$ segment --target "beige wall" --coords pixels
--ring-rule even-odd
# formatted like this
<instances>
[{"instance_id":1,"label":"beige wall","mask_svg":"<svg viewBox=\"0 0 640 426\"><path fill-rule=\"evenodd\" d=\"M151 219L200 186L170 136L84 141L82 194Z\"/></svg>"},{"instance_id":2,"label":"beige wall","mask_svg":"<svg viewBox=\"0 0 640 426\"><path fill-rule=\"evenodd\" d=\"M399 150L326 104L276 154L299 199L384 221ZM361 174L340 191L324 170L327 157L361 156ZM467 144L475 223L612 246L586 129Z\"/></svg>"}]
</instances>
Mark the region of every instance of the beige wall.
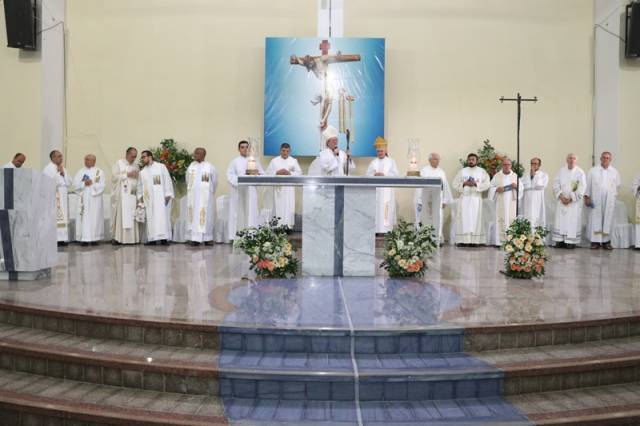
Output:
<instances>
[{"instance_id":1,"label":"beige wall","mask_svg":"<svg viewBox=\"0 0 640 426\"><path fill-rule=\"evenodd\" d=\"M631 62L623 61L620 77L620 157L614 160L615 164L622 174L624 187L622 191L622 198L628 205L631 218L634 218L633 211L634 200L630 188L630 184L635 176L640 176L640 65L640 61Z\"/></svg>"},{"instance_id":2,"label":"beige wall","mask_svg":"<svg viewBox=\"0 0 640 426\"><path fill-rule=\"evenodd\" d=\"M450 181L459 167L458 159L480 147L483 139L489 138L497 149L512 156L516 155L516 107L514 103L499 104L499 96L514 97L519 90L524 97L538 96L540 103L524 105L521 137L522 143L521 158L526 161L533 156L540 156L547 171L554 174L563 162L565 153L575 151L581 158L583 167L589 166L592 137L592 35L593 15L591 2L582 0L517 0L493 1L405 0L401 1L369 0L347 0L345 4L345 36L385 36L387 44L387 135L392 144L392 152L402 169L406 169L406 139L419 136L423 158L432 150L443 154L443 165Z\"/></svg>"},{"instance_id":3,"label":"beige wall","mask_svg":"<svg viewBox=\"0 0 640 426\"><path fill-rule=\"evenodd\" d=\"M198 0L68 0L69 51L68 56L68 159L77 169L84 153L95 152L100 167L109 168L128 146L146 148L157 145L164 138L173 138L189 149L202 145L208 149L208 158L222 175L231 159L237 155L237 140L262 134L264 77L264 36L315 36L316 2L295 0L264 1L258 0L224 1ZM218 193L226 193L228 188L225 180L221 179Z\"/></svg>"},{"instance_id":4,"label":"beige wall","mask_svg":"<svg viewBox=\"0 0 640 426\"><path fill-rule=\"evenodd\" d=\"M0 166L11 160L14 154L19 151L24 153L27 157L27 164L40 169L40 163L41 75L40 55L36 52L24 52L17 49L7 48L4 12L0 1Z\"/></svg>"},{"instance_id":5,"label":"beige wall","mask_svg":"<svg viewBox=\"0 0 640 426\"><path fill-rule=\"evenodd\" d=\"M537 95L542 101L536 105L525 105L522 133L522 159L541 155L544 169L554 175L569 150L577 153L585 170L590 166L592 139L592 83L593 13L591 0L401 0L346 0L345 5L345 36L374 36L387 38L386 127L391 153L404 173L406 169L406 139L420 137L422 157L435 150L444 156L443 165L451 180L458 167L458 158L479 147L482 140L489 137L498 149L515 156L515 104L499 104L500 95ZM205 0L67 0L67 55L68 165L72 171L80 167L83 154L90 152L97 154L99 166L107 170L129 145L145 148L157 144L162 138L173 137L190 149L201 144L209 149L209 158L223 175L240 138L262 134L264 40L266 36L316 36L316 0L239 1ZM16 50L1 48L0 52L1 138L1 161L19 146L31 156L38 156L40 104L40 67L38 61L20 56ZM621 158L616 162L628 186L634 173L640 173L636 159L639 153L636 121L640 113L640 66L624 65L621 71ZM410 217L410 191L400 191L401 215ZM358 160L360 174L365 170L368 159ZM226 182L221 182L219 194L228 192Z\"/></svg>"}]
</instances>

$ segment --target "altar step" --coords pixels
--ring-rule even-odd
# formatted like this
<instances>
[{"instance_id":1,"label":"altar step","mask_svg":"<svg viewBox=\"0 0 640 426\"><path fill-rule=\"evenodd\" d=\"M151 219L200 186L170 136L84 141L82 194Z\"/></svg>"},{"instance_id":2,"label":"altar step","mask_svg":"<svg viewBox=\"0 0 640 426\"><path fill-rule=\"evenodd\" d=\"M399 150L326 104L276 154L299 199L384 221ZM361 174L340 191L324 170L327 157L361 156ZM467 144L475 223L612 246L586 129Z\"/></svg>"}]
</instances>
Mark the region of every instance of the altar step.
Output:
<instances>
[{"instance_id":1,"label":"altar step","mask_svg":"<svg viewBox=\"0 0 640 426\"><path fill-rule=\"evenodd\" d=\"M356 425L356 407L353 402L329 401L222 399L216 397L185 395L141 390L137 391L115 387L49 378L31 374L0 370L0 426L52 425L69 426L126 425L153 426L208 426L231 425L241 426L348 425ZM548 426L573 425L631 425L640 423L640 382L630 384L523 395L510 397L505 401L498 398L451 400L388 402L383 401L361 402L360 409L364 425L408 426L429 425L487 426L491 425L520 426L536 424Z\"/></svg>"},{"instance_id":2,"label":"altar step","mask_svg":"<svg viewBox=\"0 0 640 426\"><path fill-rule=\"evenodd\" d=\"M92 338L37 329L0 324L0 368L52 377L140 389L200 395L222 395L226 397L257 398L285 398L287 393L303 393L317 399L353 399L355 371L350 354L319 352L268 352L201 349ZM451 352L442 353L356 354L355 360L360 382L361 399L367 400L438 399L511 395L640 381L640 336L596 342L469 353Z\"/></svg>"}]
</instances>

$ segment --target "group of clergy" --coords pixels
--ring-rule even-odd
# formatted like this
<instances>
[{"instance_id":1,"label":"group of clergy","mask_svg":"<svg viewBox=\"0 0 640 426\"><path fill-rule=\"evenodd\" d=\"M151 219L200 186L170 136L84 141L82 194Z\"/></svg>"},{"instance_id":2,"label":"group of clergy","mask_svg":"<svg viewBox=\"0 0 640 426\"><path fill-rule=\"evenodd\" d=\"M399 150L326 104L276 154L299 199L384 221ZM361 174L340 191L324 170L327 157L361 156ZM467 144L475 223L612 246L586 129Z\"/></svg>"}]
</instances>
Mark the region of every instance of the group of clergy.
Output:
<instances>
[{"instance_id":1,"label":"group of clergy","mask_svg":"<svg viewBox=\"0 0 640 426\"><path fill-rule=\"evenodd\" d=\"M488 198L495 203L494 232L493 241L500 246L505 239L506 232L518 213L529 219L533 227L546 227L545 191L549 183L549 175L541 170L541 158L532 158L529 171L520 179L512 169L512 160L503 158L501 169L491 178L478 164L478 156L472 153L467 156L466 165L456 174L450 188L445 172L439 167L440 157L436 152L428 156L429 164L420 170L420 176L442 179L440 218L445 207L454 201L452 189L460 196L455 213L455 241L458 246L477 246L487 242L483 226L483 194L488 191ZM142 170L136 160L138 155L137 149L130 146L113 167L111 177L111 233L114 244L136 244L143 240L148 244L168 244L172 237L171 208L175 196L172 179L166 166L153 158L153 153L145 149L140 156ZM591 249L610 249L614 210L621 183L619 172L611 165L611 152L603 152L598 166L593 167L587 174L578 166L576 154L567 154L565 166L559 170L552 182L553 195L557 203L551 237L557 247L575 248L582 238L582 209L589 209ZM104 238L103 194L107 183L106 174L96 166L96 156L89 154L84 157L84 167L71 179L63 165L63 154L55 149L50 154L50 162L42 172L56 181L56 203L55 208L58 244L65 245L69 240L69 209L68 194L73 191L79 197L75 238L83 245L96 244ZM256 186L238 186L238 177L247 174L249 168L262 175L302 175L302 169L291 153L290 144L282 143L279 155L271 160L266 170L249 155L249 143L243 140L237 144L238 156L229 163L226 176L230 189L227 229L229 238L233 239L237 231L259 224L258 196ZM196 148L185 176L187 188L187 216L186 239L191 245L212 244L214 237L214 203L218 177L215 167L205 160L205 148ZM349 153L338 148L338 131L329 125L322 133L325 147L310 165L309 175L324 176L341 176L353 173L356 167ZM396 205L394 188L377 188L376 193L376 233L388 233L396 223ZM275 187L273 191L272 213L284 224L293 227L295 215L295 190L291 187ZM399 176L397 165L388 154L386 141L380 136L375 141L376 157L367 167L366 176ZM632 189L636 202L636 248L640 248L640 175L634 181ZM416 223L420 222L423 205L423 189L416 189L414 198ZM20 168L27 158L19 152L5 167ZM442 240L442 219L438 237Z\"/></svg>"}]
</instances>

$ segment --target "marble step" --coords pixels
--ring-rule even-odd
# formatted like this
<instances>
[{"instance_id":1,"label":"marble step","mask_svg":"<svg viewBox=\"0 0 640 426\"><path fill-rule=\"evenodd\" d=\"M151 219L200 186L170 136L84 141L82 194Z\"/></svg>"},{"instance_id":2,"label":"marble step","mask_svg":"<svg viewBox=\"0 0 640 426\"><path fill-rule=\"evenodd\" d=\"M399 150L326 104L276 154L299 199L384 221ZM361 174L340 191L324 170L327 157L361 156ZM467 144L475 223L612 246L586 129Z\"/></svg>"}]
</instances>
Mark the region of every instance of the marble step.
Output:
<instances>
[{"instance_id":1,"label":"marble step","mask_svg":"<svg viewBox=\"0 0 640 426\"><path fill-rule=\"evenodd\" d=\"M275 353L223 351L220 357L220 395L224 397L256 399L285 399L350 401L355 399L355 383L357 379L360 399L368 401L383 400L391 401L493 397L500 395L502 373L484 362L462 354L358 354L355 358L356 371L350 355L325 353Z\"/></svg>"},{"instance_id":2,"label":"marble step","mask_svg":"<svg viewBox=\"0 0 640 426\"><path fill-rule=\"evenodd\" d=\"M217 327L213 325L194 323L186 321L158 321L129 317L58 310L36 306L24 306L10 302L2 301L0 305L0 324L4 324L94 338L161 345L196 348L219 349L219 335Z\"/></svg>"},{"instance_id":3,"label":"marble step","mask_svg":"<svg viewBox=\"0 0 640 426\"><path fill-rule=\"evenodd\" d=\"M640 382L631 383L589 388L537 393L507 397L506 401L512 404L536 424L542 426L579 426L630 425L640 425Z\"/></svg>"},{"instance_id":4,"label":"marble step","mask_svg":"<svg viewBox=\"0 0 640 426\"><path fill-rule=\"evenodd\" d=\"M472 399L436 401L407 401L391 402L377 401L363 402L359 404L363 425L408 426L428 425L487 426L494 425L527 426L532 424L514 407L499 398L476 398ZM357 415L354 402L332 401L309 401L246 399L225 399L226 412L231 425L257 425L264 426L287 425L326 425L340 424L357 425Z\"/></svg>"},{"instance_id":5,"label":"marble step","mask_svg":"<svg viewBox=\"0 0 640 426\"><path fill-rule=\"evenodd\" d=\"M265 352L337 353L348 354L351 350L351 333L347 330L307 329L280 330L276 329L258 329L234 327L220 327L221 345L222 350ZM380 331L356 330L353 337L354 351L359 354L390 354L413 353L456 353L462 350L464 329L455 327L418 330L388 330Z\"/></svg>"},{"instance_id":6,"label":"marble step","mask_svg":"<svg viewBox=\"0 0 640 426\"><path fill-rule=\"evenodd\" d=\"M215 426L228 424L222 401L214 397L166 393L144 390L138 390L59 379L12 371L0 370L0 424L13 426L26 425L89 425L187 426Z\"/></svg>"},{"instance_id":7,"label":"marble step","mask_svg":"<svg viewBox=\"0 0 640 426\"><path fill-rule=\"evenodd\" d=\"M66 379L131 388L199 395L217 395L219 390L218 373L218 354L215 350L187 348L91 338L43 330L0 324L0 368Z\"/></svg>"},{"instance_id":8,"label":"marble step","mask_svg":"<svg viewBox=\"0 0 640 426\"><path fill-rule=\"evenodd\" d=\"M640 381L640 336L568 345L549 346L469 353L473 357L495 367L504 373L504 395L510 395L609 385Z\"/></svg>"},{"instance_id":9,"label":"marble step","mask_svg":"<svg viewBox=\"0 0 640 426\"><path fill-rule=\"evenodd\" d=\"M581 321L563 322L555 322L547 321L538 323L522 324L510 324L491 326L475 326L465 328L464 351L469 352L478 352L504 349L523 348L542 346L551 346L603 341L622 338L640 336L640 316L635 315L611 318L593 319Z\"/></svg>"}]
</instances>

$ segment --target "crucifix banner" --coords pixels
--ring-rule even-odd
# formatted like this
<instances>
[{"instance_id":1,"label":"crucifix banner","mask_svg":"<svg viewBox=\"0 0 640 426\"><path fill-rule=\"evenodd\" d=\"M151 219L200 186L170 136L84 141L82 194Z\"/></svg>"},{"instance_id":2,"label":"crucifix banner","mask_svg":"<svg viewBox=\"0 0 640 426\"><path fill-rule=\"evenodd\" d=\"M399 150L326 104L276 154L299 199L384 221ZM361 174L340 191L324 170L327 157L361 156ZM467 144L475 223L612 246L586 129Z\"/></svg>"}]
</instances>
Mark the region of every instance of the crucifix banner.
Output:
<instances>
[{"instance_id":1,"label":"crucifix banner","mask_svg":"<svg viewBox=\"0 0 640 426\"><path fill-rule=\"evenodd\" d=\"M353 156L375 156L374 142L377 136L384 136L384 92L385 40L380 38L267 38L265 52L264 142L264 155L278 155L281 143L290 143L293 156L316 156L323 147L322 133L329 125L339 132L339 147L345 150L347 143L346 135L350 134L350 148Z\"/></svg>"}]
</instances>

